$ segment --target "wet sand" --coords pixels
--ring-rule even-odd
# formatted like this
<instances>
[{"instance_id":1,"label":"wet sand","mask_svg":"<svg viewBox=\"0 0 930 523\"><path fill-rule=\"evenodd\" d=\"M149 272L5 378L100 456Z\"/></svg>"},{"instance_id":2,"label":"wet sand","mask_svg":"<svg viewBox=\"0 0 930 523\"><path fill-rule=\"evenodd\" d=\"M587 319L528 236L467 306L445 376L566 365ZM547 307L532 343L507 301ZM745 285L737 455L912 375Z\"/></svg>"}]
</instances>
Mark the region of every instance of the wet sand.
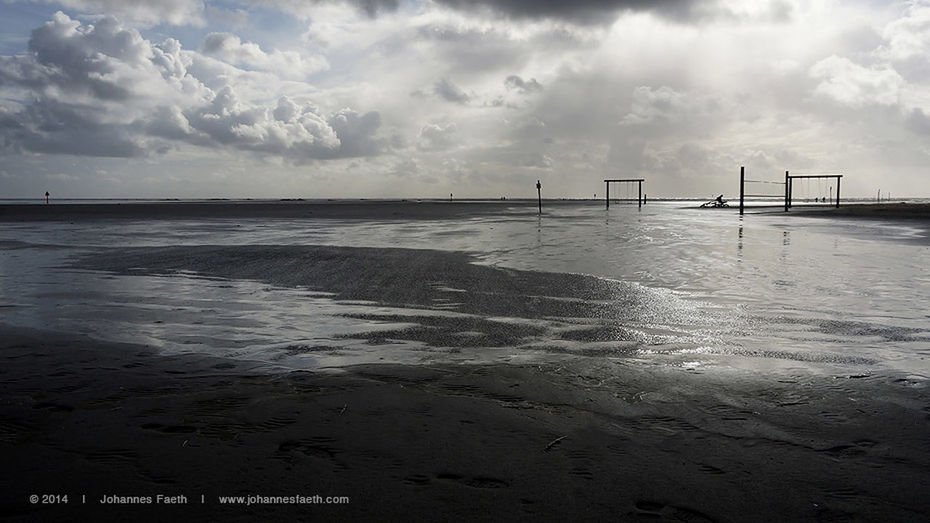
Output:
<instances>
[{"instance_id":1,"label":"wet sand","mask_svg":"<svg viewBox=\"0 0 930 523\"><path fill-rule=\"evenodd\" d=\"M2 513L14 521L183 518L194 520L353 520L434 521L454 520L785 521L916 521L930 518L930 391L926 377L867 370L872 361L828 359L771 374L724 366L706 369L631 361L622 350L623 322L666 318L677 309L667 295L622 282L576 274L534 272L476 265L468 254L406 249L257 245L126 248L85 248L61 269L101 270L122 276L196 273L204 277L245 279L330 292L338 299L427 308L455 302L459 312L477 316L395 318L418 326L359 336L377 346L386 337L441 347L519 347L533 343L542 320L565 316L596 320L548 339L610 344L598 357L556 353L536 364L371 364L332 371L269 373L265 363L191 355L165 355L141 345L100 342L74 333L53 333L0 325L0 500ZM924 329L885 329L853 321L802 320L815 336L847 333L923 344ZM152 207L107 207L48 215L49 220L175 218L183 204L156 204ZM218 496L349 496L346 505L220 505ZM390 219L397 207L333 204L328 216ZM186 495L185 505L102 505L102 496L154 496ZM206 203L189 206L190 216L240 217L251 204ZM2 206L0 220L35 220L55 206ZM254 208L271 216L299 216L315 204L283 203ZM69 504L31 504L32 495L67 494ZM417 217L457 216L433 201ZM537 324L489 321L490 315L518 315ZM461 213L474 213L483 204L461 204ZM517 212L536 213L532 203L522 203ZM382 315L358 316L359 320L392 320ZM770 350L790 353L791 346L775 346Z\"/></svg>"},{"instance_id":2,"label":"wet sand","mask_svg":"<svg viewBox=\"0 0 930 523\"><path fill-rule=\"evenodd\" d=\"M103 219L134 219L271 218L294 219L323 218L376 220L459 219L463 217L505 213L509 215L537 214L537 202L533 200L440 201L432 200L360 201L300 201L296 200L262 201L209 201L98 203L34 204L0 204L0 222L57 221L69 221ZM795 205L789 212L793 215L881 219L930 220L930 203L902 203L882 204L843 204L839 207ZM586 200L543 200L544 213L546 208L579 205L603 206L603 201ZM750 207L749 212L780 212L784 209L778 205L768 207ZM738 205L732 205L724 210L738 210Z\"/></svg>"},{"instance_id":3,"label":"wet sand","mask_svg":"<svg viewBox=\"0 0 930 523\"><path fill-rule=\"evenodd\" d=\"M879 219L898 220L911 220L930 221L930 203L909 203L901 202L899 203L867 204L843 204L839 207L810 207L798 206L791 209L790 213L809 216Z\"/></svg>"},{"instance_id":4,"label":"wet sand","mask_svg":"<svg viewBox=\"0 0 930 523\"><path fill-rule=\"evenodd\" d=\"M538 213L536 200L476 201L455 201L451 202L406 200L388 201L299 201L293 200L271 201L241 201L206 201L99 203L32 204L0 204L0 221L67 221L105 219L137 219L266 218L298 219L319 218L382 220L459 218L464 216L500 213L506 210L511 214ZM577 201L545 201L546 207L577 204Z\"/></svg>"},{"instance_id":5,"label":"wet sand","mask_svg":"<svg viewBox=\"0 0 930 523\"><path fill-rule=\"evenodd\" d=\"M195 356L162 356L143 346L96 342L79 336L3 327L0 342L2 509L11 520L117 519L158 520L174 517L196 520L292 519L429 521L452 520L807 521L917 521L930 516L925 487L930 479L930 403L925 380L889 375L800 375L768 380L722 373L699 373L680 368L635 366L608 359L598 364L613 367L613 379L572 363L523 366L360 366L338 374L302 372L266 374L249 363ZM350 496L348 505L220 505L217 495ZM149 496L186 495L188 505L104 505L97 502L104 495ZM69 505L30 504L31 494L69 494Z\"/></svg>"}]
</instances>

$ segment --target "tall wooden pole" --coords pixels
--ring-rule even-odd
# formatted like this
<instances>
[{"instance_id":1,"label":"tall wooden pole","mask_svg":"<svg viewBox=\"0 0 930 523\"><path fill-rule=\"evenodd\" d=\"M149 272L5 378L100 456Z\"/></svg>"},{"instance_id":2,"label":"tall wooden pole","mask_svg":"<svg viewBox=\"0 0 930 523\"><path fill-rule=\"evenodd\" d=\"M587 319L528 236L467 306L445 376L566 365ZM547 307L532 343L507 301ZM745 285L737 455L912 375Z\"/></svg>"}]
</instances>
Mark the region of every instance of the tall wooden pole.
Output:
<instances>
[{"instance_id":1,"label":"tall wooden pole","mask_svg":"<svg viewBox=\"0 0 930 523\"><path fill-rule=\"evenodd\" d=\"M739 211L740 215L744 215L744 166L741 166L740 171L740 194Z\"/></svg>"},{"instance_id":2,"label":"tall wooden pole","mask_svg":"<svg viewBox=\"0 0 930 523\"><path fill-rule=\"evenodd\" d=\"M609 210L609 186L610 188L609 182L605 181L606 189L606 206Z\"/></svg>"},{"instance_id":3,"label":"tall wooden pole","mask_svg":"<svg viewBox=\"0 0 930 523\"><path fill-rule=\"evenodd\" d=\"M541 184L539 180L538 179L536 186L538 194L538 202L539 214L541 214Z\"/></svg>"},{"instance_id":4,"label":"tall wooden pole","mask_svg":"<svg viewBox=\"0 0 930 523\"><path fill-rule=\"evenodd\" d=\"M642 196L642 181L638 181L638 205L641 209L643 203Z\"/></svg>"}]
</instances>

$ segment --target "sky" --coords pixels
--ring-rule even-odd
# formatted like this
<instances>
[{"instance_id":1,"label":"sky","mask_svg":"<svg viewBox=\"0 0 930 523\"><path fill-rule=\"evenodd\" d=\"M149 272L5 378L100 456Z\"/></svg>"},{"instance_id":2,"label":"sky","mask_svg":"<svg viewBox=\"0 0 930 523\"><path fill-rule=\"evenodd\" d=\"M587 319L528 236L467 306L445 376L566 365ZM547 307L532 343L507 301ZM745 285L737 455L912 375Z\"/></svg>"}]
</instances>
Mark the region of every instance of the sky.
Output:
<instances>
[{"instance_id":1,"label":"sky","mask_svg":"<svg viewBox=\"0 0 930 523\"><path fill-rule=\"evenodd\" d=\"M603 197L604 178L644 178L649 197L737 196L740 165L753 180L776 181L791 173L842 173L845 196L930 196L930 1L730 0L252 0L0 0L0 198L37 197L48 191L59 198L413 198L534 197L538 179L547 198ZM799 196L827 196L827 181L796 186ZM757 184L752 191L779 192L777 185Z\"/></svg>"}]
</instances>

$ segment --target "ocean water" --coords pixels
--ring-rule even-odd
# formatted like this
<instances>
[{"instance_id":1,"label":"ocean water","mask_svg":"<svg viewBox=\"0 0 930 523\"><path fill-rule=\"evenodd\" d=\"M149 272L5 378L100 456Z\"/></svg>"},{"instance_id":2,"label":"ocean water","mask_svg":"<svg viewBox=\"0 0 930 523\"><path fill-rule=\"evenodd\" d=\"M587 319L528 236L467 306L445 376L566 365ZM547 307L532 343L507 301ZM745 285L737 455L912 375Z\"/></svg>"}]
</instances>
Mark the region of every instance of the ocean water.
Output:
<instances>
[{"instance_id":1,"label":"ocean water","mask_svg":"<svg viewBox=\"0 0 930 523\"><path fill-rule=\"evenodd\" d=\"M920 383L930 376L930 247L923 228L909 223L791 216L775 212L740 216L732 210L698 210L680 202L614 205L608 210L595 201L548 204L540 217L532 206L517 204L489 213L404 220L374 215L369 219L224 218L189 220L104 219L67 222L0 222L0 321L7 324L79 333L100 339L145 344L169 353L195 352L253 360L264 370L328 369L363 363L453 364L585 361L682 368L696 372L829 373L858 376L878 372L899 372Z\"/></svg>"}]
</instances>

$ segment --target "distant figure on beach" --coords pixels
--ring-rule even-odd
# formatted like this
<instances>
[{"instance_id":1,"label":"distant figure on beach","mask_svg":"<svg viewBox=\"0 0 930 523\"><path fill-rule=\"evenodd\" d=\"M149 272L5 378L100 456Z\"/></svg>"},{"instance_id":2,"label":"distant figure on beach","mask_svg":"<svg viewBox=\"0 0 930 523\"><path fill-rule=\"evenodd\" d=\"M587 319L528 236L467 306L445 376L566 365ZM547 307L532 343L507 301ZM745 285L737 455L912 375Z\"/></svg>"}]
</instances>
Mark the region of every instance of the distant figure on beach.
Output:
<instances>
[{"instance_id":1,"label":"distant figure on beach","mask_svg":"<svg viewBox=\"0 0 930 523\"><path fill-rule=\"evenodd\" d=\"M727 207L729 206L726 200L723 199L723 195L722 194L715 198L700 205L701 208L713 207L714 208Z\"/></svg>"},{"instance_id":2,"label":"distant figure on beach","mask_svg":"<svg viewBox=\"0 0 930 523\"><path fill-rule=\"evenodd\" d=\"M47 190L45 194L46 198L46 202L47 204L49 203L49 199L50 195L48 191Z\"/></svg>"},{"instance_id":3,"label":"distant figure on beach","mask_svg":"<svg viewBox=\"0 0 930 523\"><path fill-rule=\"evenodd\" d=\"M453 193L450 193L450 200L448 201L452 202L453 200Z\"/></svg>"}]
</instances>

